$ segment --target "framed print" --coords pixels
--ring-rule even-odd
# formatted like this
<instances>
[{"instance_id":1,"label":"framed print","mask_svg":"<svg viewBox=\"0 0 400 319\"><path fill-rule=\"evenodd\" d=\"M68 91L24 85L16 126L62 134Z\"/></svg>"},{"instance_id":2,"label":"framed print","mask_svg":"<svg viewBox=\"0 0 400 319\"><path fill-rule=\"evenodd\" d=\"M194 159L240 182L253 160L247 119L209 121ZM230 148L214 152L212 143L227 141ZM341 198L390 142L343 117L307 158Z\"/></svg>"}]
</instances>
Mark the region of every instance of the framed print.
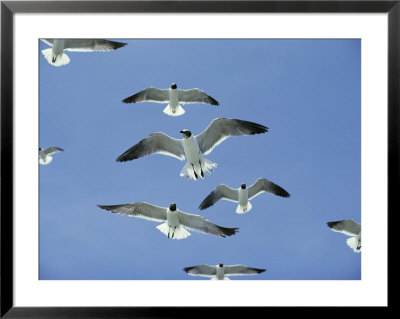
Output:
<instances>
[{"instance_id":1,"label":"framed print","mask_svg":"<svg viewBox=\"0 0 400 319\"><path fill-rule=\"evenodd\" d=\"M1 153L1 317L28 317L182 317L189 308L220 313L238 308L265 313L281 307L389 307L388 280L388 239L389 211L395 209L398 184L399 19L400 5L397 1L76 1L70 2L2 1L1 6ZM363 249L361 245L361 220L363 225Z\"/></svg>"}]
</instances>

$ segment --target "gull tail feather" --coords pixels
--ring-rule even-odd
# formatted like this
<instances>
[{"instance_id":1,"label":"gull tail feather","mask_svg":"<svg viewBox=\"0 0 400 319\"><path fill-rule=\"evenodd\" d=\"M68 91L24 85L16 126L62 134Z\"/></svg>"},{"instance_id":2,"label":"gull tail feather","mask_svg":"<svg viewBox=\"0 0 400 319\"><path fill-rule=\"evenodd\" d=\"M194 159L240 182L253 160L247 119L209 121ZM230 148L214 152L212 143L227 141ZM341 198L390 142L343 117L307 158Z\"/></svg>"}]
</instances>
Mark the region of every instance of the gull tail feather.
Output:
<instances>
[{"instance_id":1,"label":"gull tail feather","mask_svg":"<svg viewBox=\"0 0 400 319\"><path fill-rule=\"evenodd\" d=\"M210 279L213 280L219 280L221 279L219 279L215 276L214 276ZM231 279L225 276L224 277L223 279L220 280L230 280Z\"/></svg>"},{"instance_id":2,"label":"gull tail feather","mask_svg":"<svg viewBox=\"0 0 400 319\"><path fill-rule=\"evenodd\" d=\"M39 158L39 163L43 165L45 165L49 164L52 160L53 158L49 156L48 156L44 158L40 157L42 158Z\"/></svg>"},{"instance_id":3,"label":"gull tail feather","mask_svg":"<svg viewBox=\"0 0 400 319\"><path fill-rule=\"evenodd\" d=\"M42 53L46 59L51 65L56 66L60 66L68 64L70 62L70 58L64 53L60 53L59 55L55 56L54 55L52 49L53 48L50 48L42 50Z\"/></svg>"},{"instance_id":4,"label":"gull tail feather","mask_svg":"<svg viewBox=\"0 0 400 319\"><path fill-rule=\"evenodd\" d=\"M166 114L172 116L179 116L184 114L185 112L185 110L179 104L178 106L174 108L169 105L171 104L168 104L163 111Z\"/></svg>"},{"instance_id":5,"label":"gull tail feather","mask_svg":"<svg viewBox=\"0 0 400 319\"><path fill-rule=\"evenodd\" d=\"M359 236L355 236L355 237L348 238L346 241L347 245L354 250L354 252L360 253L361 251L361 244Z\"/></svg>"},{"instance_id":6,"label":"gull tail feather","mask_svg":"<svg viewBox=\"0 0 400 319\"><path fill-rule=\"evenodd\" d=\"M169 235L169 238L174 239L182 239L186 238L192 234L185 229L185 228L180 225L174 230L169 227L168 223L164 223L159 225L156 228L160 230L161 232L167 236Z\"/></svg>"},{"instance_id":7,"label":"gull tail feather","mask_svg":"<svg viewBox=\"0 0 400 319\"><path fill-rule=\"evenodd\" d=\"M217 164L211 161L204 158L203 157L201 165L204 173L211 174L211 173L217 166Z\"/></svg>"},{"instance_id":8,"label":"gull tail feather","mask_svg":"<svg viewBox=\"0 0 400 319\"><path fill-rule=\"evenodd\" d=\"M237 206L236 213L241 214L243 214L250 211L252 208L252 204L249 202L248 201L246 205L240 205L240 204Z\"/></svg>"},{"instance_id":9,"label":"gull tail feather","mask_svg":"<svg viewBox=\"0 0 400 319\"><path fill-rule=\"evenodd\" d=\"M179 176L189 178L193 180L197 180L201 177L203 179L205 174L211 174L211 173L217 166L217 164L203 158L201 161L201 168L199 164L197 164L193 165L189 162L186 163L182 169Z\"/></svg>"}]
</instances>

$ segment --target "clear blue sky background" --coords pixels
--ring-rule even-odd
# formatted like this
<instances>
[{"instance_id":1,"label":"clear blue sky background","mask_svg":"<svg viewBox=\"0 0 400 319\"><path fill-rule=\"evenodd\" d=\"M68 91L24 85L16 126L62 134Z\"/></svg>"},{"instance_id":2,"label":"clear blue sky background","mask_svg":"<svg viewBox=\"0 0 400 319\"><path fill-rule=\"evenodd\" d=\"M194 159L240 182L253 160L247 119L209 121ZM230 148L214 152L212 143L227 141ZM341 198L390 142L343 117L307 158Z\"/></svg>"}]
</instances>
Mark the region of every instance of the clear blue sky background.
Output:
<instances>
[{"instance_id":1,"label":"clear blue sky background","mask_svg":"<svg viewBox=\"0 0 400 319\"><path fill-rule=\"evenodd\" d=\"M137 40L115 39L129 44L117 51L93 53L66 52L72 61L63 67L53 67L39 54L40 76L40 125L39 144L42 148L52 145L64 148L64 152L55 154L52 164L40 167L40 279L202 280L206 278L188 276L182 268L201 264L242 264L268 270L258 276L231 277L235 280L280 280L361 279L361 254L354 253L346 244L347 236L330 230L325 222L351 218L361 222L361 40ZM115 162L116 157L151 133L159 131L181 139L180 129L188 128L196 135L203 131L213 119L227 117L257 122L270 128L268 133L252 136L231 137L215 148L207 158L218 164L217 169L203 180L194 181L178 176L184 163L174 158L156 154L125 163ZM130 203L142 201L165 207L175 201L179 210L204 216L212 222L225 227L240 227L239 232L234 236L223 238L191 231L192 235L183 240L170 240L155 228L159 223L110 213L95 206ZM150 86L168 88L174 81L181 89L200 88L219 101L219 107L202 104L185 105L186 114L178 117L167 116L162 111L165 105L153 103L123 104L122 99ZM222 200L203 212L198 209L199 204L221 182L237 189L243 181L249 185L261 176L285 188L292 196L288 199L264 193L252 200L253 209L247 214L237 215L235 203ZM39 41L39 51L49 46Z\"/></svg>"}]
</instances>

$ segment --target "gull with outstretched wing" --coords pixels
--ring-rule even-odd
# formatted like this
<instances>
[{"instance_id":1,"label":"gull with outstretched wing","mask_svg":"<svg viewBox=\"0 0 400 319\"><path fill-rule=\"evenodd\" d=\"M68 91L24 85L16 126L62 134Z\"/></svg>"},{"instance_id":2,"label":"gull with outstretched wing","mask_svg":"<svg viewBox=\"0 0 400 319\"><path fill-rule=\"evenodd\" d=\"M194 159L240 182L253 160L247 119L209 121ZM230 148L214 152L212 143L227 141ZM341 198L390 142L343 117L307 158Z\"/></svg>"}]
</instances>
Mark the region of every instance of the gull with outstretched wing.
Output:
<instances>
[{"instance_id":1,"label":"gull with outstretched wing","mask_svg":"<svg viewBox=\"0 0 400 319\"><path fill-rule=\"evenodd\" d=\"M60 66L68 64L70 62L70 58L63 51L88 52L99 52L115 50L120 48L126 45L126 43L102 39L40 39L45 43L52 47L47 49L42 50L42 53L46 59L51 65L56 66Z\"/></svg>"},{"instance_id":2,"label":"gull with outstretched wing","mask_svg":"<svg viewBox=\"0 0 400 319\"><path fill-rule=\"evenodd\" d=\"M213 120L207 128L203 132L196 136L192 135L191 131L185 129L180 131L184 137L180 140L171 137L161 132L153 133L130 148L118 157L115 161L124 162L132 160L155 153L171 156L182 160L187 159L187 162L181 170L180 175L191 179L196 180L200 177L204 179L205 173L211 174L211 173L217 165L202 156L208 154L218 145L227 138L231 136L251 135L264 133L268 131L268 128L260 124L242 120L226 118L219 118Z\"/></svg>"},{"instance_id":3,"label":"gull with outstretched wing","mask_svg":"<svg viewBox=\"0 0 400 319\"><path fill-rule=\"evenodd\" d=\"M193 276L197 276L208 277L212 280L229 280L229 276L255 275L260 273L265 272L265 269L254 268L242 265L224 265L223 263L219 263L219 264L215 266L205 265L206 264L190 267L184 268L184 271Z\"/></svg>"},{"instance_id":4,"label":"gull with outstretched wing","mask_svg":"<svg viewBox=\"0 0 400 319\"><path fill-rule=\"evenodd\" d=\"M136 217L163 223L155 227L158 229L169 238L176 239L182 239L192 235L185 229L187 228L199 232L213 235L223 237L234 235L238 230L238 228L228 228L216 225L212 223L202 216L186 213L177 209L175 203L171 203L169 207L161 207L143 202L136 202L132 203L119 205L97 205L101 208L118 214L126 215L130 217Z\"/></svg>"},{"instance_id":5,"label":"gull with outstretched wing","mask_svg":"<svg viewBox=\"0 0 400 319\"><path fill-rule=\"evenodd\" d=\"M264 178L260 178L255 182L251 186L247 188L245 183L241 184L241 185L238 189L234 189L226 185L222 184L212 191L202 202L199 207L200 211L214 205L218 201L222 199L238 203L236 213L241 214L250 211L252 207L251 203L249 201L258 195L264 192L272 193L272 194L283 197L290 197L290 194L286 190L274 183Z\"/></svg>"},{"instance_id":6,"label":"gull with outstretched wing","mask_svg":"<svg viewBox=\"0 0 400 319\"><path fill-rule=\"evenodd\" d=\"M185 104L202 103L214 105L219 105L218 101L213 98L203 91L197 88L186 90L178 89L176 84L173 82L169 89L161 89L153 87L148 88L141 91L122 100L122 102L127 103L149 102L162 103L168 103L168 104L163 111L166 114L172 116L177 116L181 115L185 113L185 111L180 104Z\"/></svg>"}]
</instances>

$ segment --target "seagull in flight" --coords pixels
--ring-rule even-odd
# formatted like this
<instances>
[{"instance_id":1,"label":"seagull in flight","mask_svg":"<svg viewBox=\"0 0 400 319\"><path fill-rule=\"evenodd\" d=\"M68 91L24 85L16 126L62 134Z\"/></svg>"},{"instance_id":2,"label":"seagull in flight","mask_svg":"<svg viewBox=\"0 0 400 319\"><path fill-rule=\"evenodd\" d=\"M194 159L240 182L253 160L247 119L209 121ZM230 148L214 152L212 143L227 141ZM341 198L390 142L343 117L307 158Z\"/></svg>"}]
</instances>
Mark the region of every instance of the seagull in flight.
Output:
<instances>
[{"instance_id":1,"label":"seagull in flight","mask_svg":"<svg viewBox=\"0 0 400 319\"><path fill-rule=\"evenodd\" d=\"M360 253L361 251L361 224L358 223L351 219L346 219L348 220L335 221L331 222L327 222L327 224L333 231L342 233L346 235L351 237L346 240L347 245L354 250L354 252Z\"/></svg>"},{"instance_id":2,"label":"seagull in flight","mask_svg":"<svg viewBox=\"0 0 400 319\"><path fill-rule=\"evenodd\" d=\"M237 232L238 228L227 228L216 225L212 223L202 216L186 213L177 209L175 203L171 203L169 207L161 207L144 202L136 202L128 204L106 206L108 205L97 205L101 208L119 214L126 215L130 217L136 217L163 223L155 227L158 229L169 238L174 239L183 239L191 235L186 229L187 228L196 231L221 237L224 237L233 235Z\"/></svg>"},{"instance_id":3,"label":"seagull in flight","mask_svg":"<svg viewBox=\"0 0 400 319\"><path fill-rule=\"evenodd\" d=\"M227 277L231 276L250 275L255 275L266 271L265 269L261 269L253 268L242 265L228 265L226 266L222 263L217 264L219 265L213 266L203 264L196 266L184 268L184 271L193 276L197 276L208 277L212 280L231 280Z\"/></svg>"},{"instance_id":4,"label":"seagull in flight","mask_svg":"<svg viewBox=\"0 0 400 319\"><path fill-rule=\"evenodd\" d=\"M172 83L169 89L161 89L153 87L148 88L141 91L135 94L124 99L122 102L127 103L147 102L164 103L168 103L168 104L163 111L166 114L172 116L177 116L181 115L185 113L185 111L180 104L201 103L209 104L214 105L219 105L218 101L201 90L197 88L186 90L178 89L176 83Z\"/></svg>"},{"instance_id":5,"label":"seagull in flight","mask_svg":"<svg viewBox=\"0 0 400 319\"><path fill-rule=\"evenodd\" d=\"M39 163L42 165L46 165L50 163L53 159L52 154L63 151L63 149L53 146L51 146L44 149L40 148L39 149Z\"/></svg>"},{"instance_id":6,"label":"seagull in flight","mask_svg":"<svg viewBox=\"0 0 400 319\"><path fill-rule=\"evenodd\" d=\"M41 41L52 47L47 49L42 50L42 53L46 59L51 65L56 66L60 66L68 64L70 62L70 58L63 52L66 51L89 52L102 51L108 51L115 50L122 47L126 45L126 43L119 42L102 39L41 39Z\"/></svg>"},{"instance_id":7,"label":"seagull in flight","mask_svg":"<svg viewBox=\"0 0 400 319\"><path fill-rule=\"evenodd\" d=\"M268 131L268 127L252 122L235 119L225 118L219 118L213 120L207 128L203 132L196 136L186 129L179 131L183 134L183 139L175 139L161 132L153 133L130 148L118 157L115 161L124 162L132 160L155 153L176 157L180 160L188 159L180 173L180 176L184 176L196 181L199 177L204 178L205 173L211 174L217 164L205 159L203 156L208 154L219 144L230 136L251 135L264 133Z\"/></svg>"},{"instance_id":8,"label":"seagull in flight","mask_svg":"<svg viewBox=\"0 0 400 319\"><path fill-rule=\"evenodd\" d=\"M200 210L203 210L213 205L221 199L230 201L238 203L236 213L241 214L245 213L251 210L252 206L249 201L260 194L264 192L268 192L282 197L290 197L289 193L281 187L270 181L264 178L260 178L255 182L251 186L247 188L245 183L241 184L241 185L238 189L234 189L226 185L222 184L212 191L202 202L199 207Z\"/></svg>"}]
</instances>

